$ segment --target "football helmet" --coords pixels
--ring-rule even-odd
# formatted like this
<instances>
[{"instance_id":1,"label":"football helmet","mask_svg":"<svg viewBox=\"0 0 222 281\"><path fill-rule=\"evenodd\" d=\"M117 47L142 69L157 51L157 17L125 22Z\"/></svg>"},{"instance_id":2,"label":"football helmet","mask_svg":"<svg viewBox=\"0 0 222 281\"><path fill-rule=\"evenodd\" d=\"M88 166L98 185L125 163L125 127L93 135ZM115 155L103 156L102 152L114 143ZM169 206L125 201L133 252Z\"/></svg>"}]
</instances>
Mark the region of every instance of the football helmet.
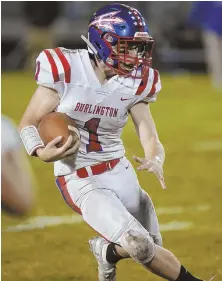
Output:
<instances>
[{"instance_id":1,"label":"football helmet","mask_svg":"<svg viewBox=\"0 0 222 281\"><path fill-rule=\"evenodd\" d=\"M115 70L116 74L130 76L136 78L140 78L144 75L145 71L152 64L152 51L154 40L152 36L150 35L147 23L139 11L129 6L122 4L114 3L101 8L95 13L94 13L89 22L88 37L88 46L97 56L101 60L109 67Z\"/></svg>"}]
</instances>

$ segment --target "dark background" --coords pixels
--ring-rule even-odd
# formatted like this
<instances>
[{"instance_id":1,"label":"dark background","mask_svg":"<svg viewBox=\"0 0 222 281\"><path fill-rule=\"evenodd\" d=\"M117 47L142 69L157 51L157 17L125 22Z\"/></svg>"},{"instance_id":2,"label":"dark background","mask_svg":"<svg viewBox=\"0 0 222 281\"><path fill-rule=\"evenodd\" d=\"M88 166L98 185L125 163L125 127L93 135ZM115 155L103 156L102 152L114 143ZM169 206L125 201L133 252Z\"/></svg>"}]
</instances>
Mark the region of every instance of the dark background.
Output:
<instances>
[{"instance_id":1,"label":"dark background","mask_svg":"<svg viewBox=\"0 0 222 281\"><path fill-rule=\"evenodd\" d=\"M87 35L88 22L90 17L98 8L111 2L105 2L91 1L87 2L81 1L28 1L22 2L16 1L6 1L1 3L2 9L2 71L8 71L29 68L35 59L32 55L37 56L42 49L60 46L68 48L85 48L85 44L80 37L81 34ZM192 6L192 2L177 2L169 1L165 2L145 1L138 2L134 1L124 2L140 10L148 22L152 35L155 37L154 66L162 71L175 72L182 71L205 72L206 68L200 30L190 27L187 20ZM37 36L36 30L41 30Z\"/></svg>"}]
</instances>

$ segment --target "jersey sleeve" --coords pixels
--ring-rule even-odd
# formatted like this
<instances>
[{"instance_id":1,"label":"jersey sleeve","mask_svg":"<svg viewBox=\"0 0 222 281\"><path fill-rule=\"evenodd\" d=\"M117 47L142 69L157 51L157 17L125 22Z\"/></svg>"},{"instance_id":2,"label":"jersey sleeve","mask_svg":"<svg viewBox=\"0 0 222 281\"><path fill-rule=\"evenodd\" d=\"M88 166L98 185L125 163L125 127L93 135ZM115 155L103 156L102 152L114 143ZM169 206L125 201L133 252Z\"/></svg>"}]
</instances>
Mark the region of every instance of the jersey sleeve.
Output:
<instances>
[{"instance_id":1,"label":"jersey sleeve","mask_svg":"<svg viewBox=\"0 0 222 281\"><path fill-rule=\"evenodd\" d=\"M141 82L135 94L135 99L132 105L132 106L137 103L140 102L146 102L148 103L155 102L159 93L161 89L161 84L159 72L155 69L149 68L148 70L141 81Z\"/></svg>"},{"instance_id":2,"label":"jersey sleeve","mask_svg":"<svg viewBox=\"0 0 222 281\"><path fill-rule=\"evenodd\" d=\"M70 83L71 75L71 65L66 54L64 54L63 48L57 48L55 49L47 49L42 51L39 55L36 60L36 66L35 79L38 84L56 90L59 94L61 98L64 94L65 88L65 84Z\"/></svg>"}]
</instances>

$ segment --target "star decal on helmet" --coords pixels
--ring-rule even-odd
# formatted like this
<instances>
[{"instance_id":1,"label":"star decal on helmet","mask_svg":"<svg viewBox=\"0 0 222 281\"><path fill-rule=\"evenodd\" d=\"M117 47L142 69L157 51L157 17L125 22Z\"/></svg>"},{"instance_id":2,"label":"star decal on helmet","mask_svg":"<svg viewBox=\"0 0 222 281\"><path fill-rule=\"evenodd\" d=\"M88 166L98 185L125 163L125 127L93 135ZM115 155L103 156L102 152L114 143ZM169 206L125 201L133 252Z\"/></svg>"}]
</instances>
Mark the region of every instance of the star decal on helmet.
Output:
<instances>
[{"instance_id":1,"label":"star decal on helmet","mask_svg":"<svg viewBox=\"0 0 222 281\"><path fill-rule=\"evenodd\" d=\"M89 26L93 26L94 25L98 27L99 28L104 28L113 31L115 31L113 25L116 24L120 24L125 23L125 19L124 21L122 18L115 16L121 11L114 11L116 12L112 12L101 15L95 18L95 20L91 22Z\"/></svg>"}]
</instances>

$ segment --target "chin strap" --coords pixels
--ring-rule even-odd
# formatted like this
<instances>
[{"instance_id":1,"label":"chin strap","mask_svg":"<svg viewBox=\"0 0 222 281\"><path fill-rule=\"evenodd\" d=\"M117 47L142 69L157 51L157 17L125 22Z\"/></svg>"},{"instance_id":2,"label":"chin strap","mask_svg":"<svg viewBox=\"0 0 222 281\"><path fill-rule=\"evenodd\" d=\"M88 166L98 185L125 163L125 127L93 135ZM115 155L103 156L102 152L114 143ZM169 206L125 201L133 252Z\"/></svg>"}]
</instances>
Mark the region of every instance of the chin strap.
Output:
<instances>
[{"instance_id":1,"label":"chin strap","mask_svg":"<svg viewBox=\"0 0 222 281\"><path fill-rule=\"evenodd\" d=\"M99 56L97 50L95 48L90 42L84 35L81 35L82 40L87 44L89 52L92 53L99 58Z\"/></svg>"}]
</instances>

